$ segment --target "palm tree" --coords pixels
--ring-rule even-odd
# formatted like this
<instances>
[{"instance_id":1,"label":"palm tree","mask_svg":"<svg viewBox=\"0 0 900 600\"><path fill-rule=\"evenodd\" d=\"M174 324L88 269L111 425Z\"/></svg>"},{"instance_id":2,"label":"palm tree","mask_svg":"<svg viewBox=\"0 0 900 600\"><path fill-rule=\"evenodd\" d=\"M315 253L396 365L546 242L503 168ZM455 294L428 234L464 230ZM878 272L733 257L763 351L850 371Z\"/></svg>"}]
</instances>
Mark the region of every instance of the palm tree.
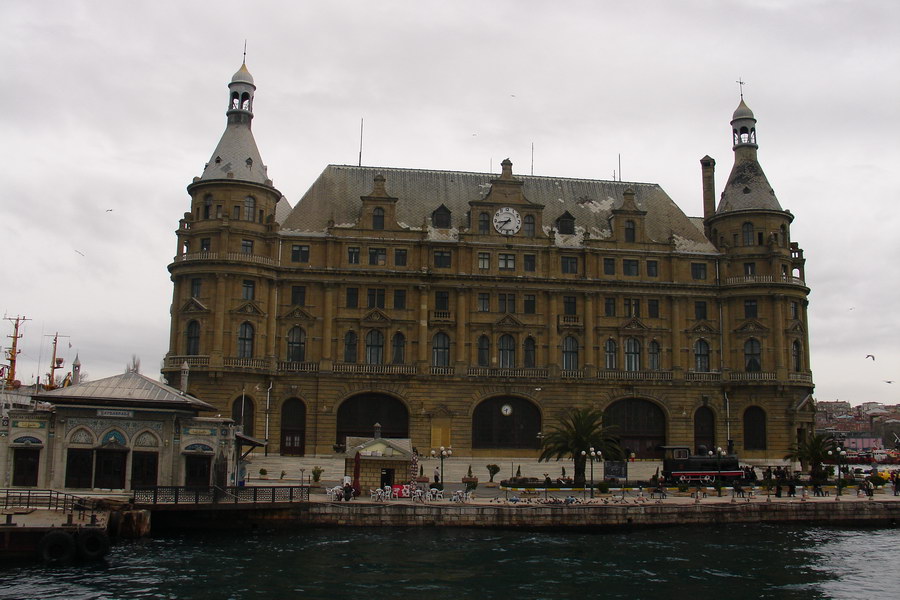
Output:
<instances>
[{"instance_id":1,"label":"palm tree","mask_svg":"<svg viewBox=\"0 0 900 600\"><path fill-rule=\"evenodd\" d=\"M831 454L835 447L834 441L829 435L821 434L815 435L811 434L790 448L789 452L784 459L801 461L801 465L809 469L810 480L819 481L826 479L823 463L830 460Z\"/></svg>"},{"instance_id":2,"label":"palm tree","mask_svg":"<svg viewBox=\"0 0 900 600\"><path fill-rule=\"evenodd\" d=\"M617 439L613 436L611 427L604 427L602 410L591 408L573 408L542 438L542 452L538 461L548 461L552 458L559 459L573 457L575 470L574 479L575 485L584 485L587 456L582 454L592 448L601 452L606 459L622 459L623 453Z\"/></svg>"}]
</instances>

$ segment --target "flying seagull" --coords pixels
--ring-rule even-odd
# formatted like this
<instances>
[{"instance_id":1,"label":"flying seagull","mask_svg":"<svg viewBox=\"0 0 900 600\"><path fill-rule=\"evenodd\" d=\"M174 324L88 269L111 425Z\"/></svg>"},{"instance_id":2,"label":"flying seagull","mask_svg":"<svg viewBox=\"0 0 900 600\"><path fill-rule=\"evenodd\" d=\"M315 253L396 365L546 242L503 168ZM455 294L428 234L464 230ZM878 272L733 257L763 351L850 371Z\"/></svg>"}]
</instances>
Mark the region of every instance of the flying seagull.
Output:
<instances>
[{"instance_id":1,"label":"flying seagull","mask_svg":"<svg viewBox=\"0 0 900 600\"><path fill-rule=\"evenodd\" d=\"M75 252L82 256L84 256L86 255L82 252L76 249L75 248Z\"/></svg>"},{"instance_id":2,"label":"flying seagull","mask_svg":"<svg viewBox=\"0 0 900 600\"><path fill-rule=\"evenodd\" d=\"M106 212L111 212L115 209L106 209L105 213Z\"/></svg>"},{"instance_id":3,"label":"flying seagull","mask_svg":"<svg viewBox=\"0 0 900 600\"><path fill-rule=\"evenodd\" d=\"M864 358L871 358L874 362L875 358L874 355L869 354Z\"/></svg>"},{"instance_id":4,"label":"flying seagull","mask_svg":"<svg viewBox=\"0 0 900 600\"><path fill-rule=\"evenodd\" d=\"M885 383L891 384L895 381L891 380L884 380Z\"/></svg>"}]
</instances>

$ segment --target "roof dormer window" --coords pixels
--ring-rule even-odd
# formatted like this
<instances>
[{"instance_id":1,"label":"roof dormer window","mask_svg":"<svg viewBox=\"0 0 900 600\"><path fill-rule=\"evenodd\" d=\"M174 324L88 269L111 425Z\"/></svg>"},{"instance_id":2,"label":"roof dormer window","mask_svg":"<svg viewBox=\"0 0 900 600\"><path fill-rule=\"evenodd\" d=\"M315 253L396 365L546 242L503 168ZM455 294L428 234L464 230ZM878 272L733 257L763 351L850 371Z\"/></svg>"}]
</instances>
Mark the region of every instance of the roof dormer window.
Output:
<instances>
[{"instance_id":1,"label":"roof dormer window","mask_svg":"<svg viewBox=\"0 0 900 600\"><path fill-rule=\"evenodd\" d=\"M451 227L451 211L443 204L432 213L432 226L441 229L446 229Z\"/></svg>"}]
</instances>

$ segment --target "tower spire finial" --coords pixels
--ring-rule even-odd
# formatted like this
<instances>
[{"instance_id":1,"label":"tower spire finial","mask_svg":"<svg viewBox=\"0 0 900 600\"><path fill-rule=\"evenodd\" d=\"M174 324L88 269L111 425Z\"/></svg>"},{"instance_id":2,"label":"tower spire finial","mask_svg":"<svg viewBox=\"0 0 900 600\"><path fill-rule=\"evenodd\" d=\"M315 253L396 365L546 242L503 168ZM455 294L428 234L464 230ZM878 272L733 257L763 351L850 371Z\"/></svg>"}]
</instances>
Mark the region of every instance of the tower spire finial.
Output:
<instances>
[{"instance_id":1,"label":"tower spire finial","mask_svg":"<svg viewBox=\"0 0 900 600\"><path fill-rule=\"evenodd\" d=\"M247 45L247 41L245 38L243 53L243 57L242 64L246 64Z\"/></svg>"},{"instance_id":2,"label":"tower spire finial","mask_svg":"<svg viewBox=\"0 0 900 600\"><path fill-rule=\"evenodd\" d=\"M746 82L742 81L742 80L739 76L739 79L735 82L739 84L740 93L740 97L742 101L743 99L743 86L747 84Z\"/></svg>"}]
</instances>

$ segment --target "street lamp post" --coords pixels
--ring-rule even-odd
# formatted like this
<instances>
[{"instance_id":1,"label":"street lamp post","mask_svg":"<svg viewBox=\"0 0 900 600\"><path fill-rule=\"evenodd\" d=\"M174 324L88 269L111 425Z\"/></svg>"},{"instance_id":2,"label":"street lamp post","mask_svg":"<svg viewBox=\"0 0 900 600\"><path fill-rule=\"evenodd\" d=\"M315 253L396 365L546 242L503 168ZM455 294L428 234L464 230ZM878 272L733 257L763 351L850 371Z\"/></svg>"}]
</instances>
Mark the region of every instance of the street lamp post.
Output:
<instances>
[{"instance_id":1,"label":"street lamp post","mask_svg":"<svg viewBox=\"0 0 900 600\"><path fill-rule=\"evenodd\" d=\"M723 451L721 447L717 447L715 453L717 461L717 470L716 487L718 496L721 497L721 458ZM708 453L710 459L713 455L713 452L711 449Z\"/></svg>"},{"instance_id":2,"label":"street lamp post","mask_svg":"<svg viewBox=\"0 0 900 600\"><path fill-rule=\"evenodd\" d=\"M441 446L438 451L432 449L430 452L432 458L439 457L440 459L440 475L442 490L444 485L445 480L444 475L444 462L445 458L449 458L452 454L452 447L447 447Z\"/></svg>"},{"instance_id":3,"label":"street lamp post","mask_svg":"<svg viewBox=\"0 0 900 600\"><path fill-rule=\"evenodd\" d=\"M594 472L593 468L595 460L602 460L602 451L597 451L592 447L587 451L581 451L581 456L588 458L590 461L590 497L594 499Z\"/></svg>"}]
</instances>

